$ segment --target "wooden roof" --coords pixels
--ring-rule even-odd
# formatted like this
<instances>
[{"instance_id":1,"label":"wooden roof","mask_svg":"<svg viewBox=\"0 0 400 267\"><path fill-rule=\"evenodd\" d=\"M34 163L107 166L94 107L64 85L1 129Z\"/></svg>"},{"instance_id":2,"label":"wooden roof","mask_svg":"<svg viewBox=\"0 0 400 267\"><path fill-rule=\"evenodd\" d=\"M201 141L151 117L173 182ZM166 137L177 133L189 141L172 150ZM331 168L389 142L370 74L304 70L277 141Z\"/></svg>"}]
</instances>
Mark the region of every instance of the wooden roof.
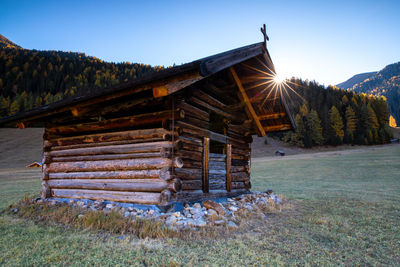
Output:
<instances>
[{"instance_id":1,"label":"wooden roof","mask_svg":"<svg viewBox=\"0 0 400 267\"><path fill-rule=\"evenodd\" d=\"M78 113L87 106L123 97L147 90L152 90L155 98L169 95L205 78L224 70L230 71L240 92L241 99L246 105L246 114L254 121L258 136L263 136L267 131L288 130L294 128L293 120L288 111L284 97L280 90L270 93L274 89L270 86L266 89L267 82L256 84L264 72L264 77L270 78L275 71L271 58L262 41L260 42L204 58L188 63L149 74L131 81L100 90L95 93L78 96L39 107L29 111L25 111L18 114L0 119L0 126L9 125L13 123L20 123L44 121L53 115L68 111ZM256 79L253 82L252 77Z\"/></svg>"}]
</instances>

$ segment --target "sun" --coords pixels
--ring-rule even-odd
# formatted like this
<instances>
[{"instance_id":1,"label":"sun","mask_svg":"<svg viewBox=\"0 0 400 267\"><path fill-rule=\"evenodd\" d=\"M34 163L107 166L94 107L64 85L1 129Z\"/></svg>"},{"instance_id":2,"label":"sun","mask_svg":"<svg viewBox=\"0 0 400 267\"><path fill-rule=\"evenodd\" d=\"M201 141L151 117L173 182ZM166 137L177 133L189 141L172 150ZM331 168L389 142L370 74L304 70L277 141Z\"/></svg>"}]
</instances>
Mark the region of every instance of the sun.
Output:
<instances>
[{"instance_id":1,"label":"sun","mask_svg":"<svg viewBox=\"0 0 400 267\"><path fill-rule=\"evenodd\" d=\"M284 82L286 79L284 76L277 74L275 74L273 78L273 79L276 84L280 84Z\"/></svg>"}]
</instances>

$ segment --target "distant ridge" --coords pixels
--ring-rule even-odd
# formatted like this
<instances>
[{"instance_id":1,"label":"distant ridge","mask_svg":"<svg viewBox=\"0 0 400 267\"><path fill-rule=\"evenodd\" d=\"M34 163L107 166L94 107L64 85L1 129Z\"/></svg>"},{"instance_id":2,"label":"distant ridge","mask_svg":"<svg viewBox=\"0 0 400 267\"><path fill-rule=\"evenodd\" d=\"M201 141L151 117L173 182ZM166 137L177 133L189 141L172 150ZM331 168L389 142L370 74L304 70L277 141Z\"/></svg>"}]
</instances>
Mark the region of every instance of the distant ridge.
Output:
<instances>
[{"instance_id":1,"label":"distant ridge","mask_svg":"<svg viewBox=\"0 0 400 267\"><path fill-rule=\"evenodd\" d=\"M3 48L18 48L20 49L23 48L18 45L12 42L8 39L2 35L0 33L0 47Z\"/></svg>"},{"instance_id":2,"label":"distant ridge","mask_svg":"<svg viewBox=\"0 0 400 267\"><path fill-rule=\"evenodd\" d=\"M390 112L396 120L398 122L400 122L400 61L389 65L377 72L364 73L353 76L352 78L344 82L337 85L340 88L346 89L350 89L357 93L362 93L369 94L377 96L382 96L386 97L390 110Z\"/></svg>"},{"instance_id":3,"label":"distant ridge","mask_svg":"<svg viewBox=\"0 0 400 267\"><path fill-rule=\"evenodd\" d=\"M368 72L366 73L356 74L349 79L344 82L337 84L337 87L344 89L349 89L353 87L355 85L362 82L367 79L376 74L378 72Z\"/></svg>"}]
</instances>

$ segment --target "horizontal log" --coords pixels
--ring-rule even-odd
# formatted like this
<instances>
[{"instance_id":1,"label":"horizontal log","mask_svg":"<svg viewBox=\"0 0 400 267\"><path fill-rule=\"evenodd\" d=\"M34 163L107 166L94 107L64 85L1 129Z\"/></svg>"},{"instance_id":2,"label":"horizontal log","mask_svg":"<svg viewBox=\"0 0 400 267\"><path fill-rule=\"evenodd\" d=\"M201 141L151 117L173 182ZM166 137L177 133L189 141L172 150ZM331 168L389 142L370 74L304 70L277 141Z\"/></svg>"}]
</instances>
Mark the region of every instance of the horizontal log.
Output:
<instances>
[{"instance_id":1,"label":"horizontal log","mask_svg":"<svg viewBox=\"0 0 400 267\"><path fill-rule=\"evenodd\" d=\"M221 190L225 189L226 186L225 183L211 183L211 180L209 186L210 190Z\"/></svg>"},{"instance_id":2,"label":"horizontal log","mask_svg":"<svg viewBox=\"0 0 400 267\"><path fill-rule=\"evenodd\" d=\"M247 166L249 165L249 161L243 160L232 159L232 166Z\"/></svg>"},{"instance_id":3,"label":"horizontal log","mask_svg":"<svg viewBox=\"0 0 400 267\"><path fill-rule=\"evenodd\" d=\"M84 199L99 200L103 200L121 202L135 203L140 204L160 204L160 193L142 192L125 192L115 191L93 190L71 189L51 189L51 194L53 197L64 198Z\"/></svg>"},{"instance_id":4,"label":"horizontal log","mask_svg":"<svg viewBox=\"0 0 400 267\"><path fill-rule=\"evenodd\" d=\"M65 150L69 149L82 148L96 147L109 146L115 145L134 144L157 142L164 141L164 139L160 138L149 138L147 139L125 140L95 143L81 144L76 144L72 145L60 146L51 147L50 151Z\"/></svg>"},{"instance_id":5,"label":"horizontal log","mask_svg":"<svg viewBox=\"0 0 400 267\"><path fill-rule=\"evenodd\" d=\"M245 181L250 179L250 177L249 173L245 172L235 172L237 173L232 173L231 176L232 181Z\"/></svg>"},{"instance_id":6,"label":"horizontal log","mask_svg":"<svg viewBox=\"0 0 400 267\"><path fill-rule=\"evenodd\" d=\"M48 169L49 172L75 172L108 171L134 170L155 169L160 169L173 166L176 168L179 168L183 166L182 161L177 158L173 160L166 158L141 158L137 159L118 160L96 161L88 161L66 162L54 162L49 164Z\"/></svg>"},{"instance_id":7,"label":"horizontal log","mask_svg":"<svg viewBox=\"0 0 400 267\"><path fill-rule=\"evenodd\" d=\"M176 139L179 141L183 143L187 143L192 145L201 146L201 147L203 146L202 141L200 138L196 138L191 136L187 136L181 135Z\"/></svg>"},{"instance_id":8,"label":"horizontal log","mask_svg":"<svg viewBox=\"0 0 400 267\"><path fill-rule=\"evenodd\" d=\"M183 163L184 167L191 168L201 168L202 166L202 162L197 160L185 159L183 159Z\"/></svg>"},{"instance_id":9,"label":"horizontal log","mask_svg":"<svg viewBox=\"0 0 400 267\"><path fill-rule=\"evenodd\" d=\"M124 159L146 158L167 157L171 156L169 155L171 154L166 151L160 151L158 152L139 153L121 154L109 154L97 155L77 156L55 157L54 157L50 160L53 162L57 162L78 161L86 161L103 160Z\"/></svg>"},{"instance_id":10,"label":"horizontal log","mask_svg":"<svg viewBox=\"0 0 400 267\"><path fill-rule=\"evenodd\" d=\"M160 149L167 148L171 148L173 145L173 143L168 141L164 141L160 142L155 142L134 144L118 145L100 147L82 148L69 149L65 150L56 151L52 151L48 154L53 157L71 156L75 156L106 154L124 154L129 153L152 152L158 152L162 150ZM179 146L178 142L174 144Z\"/></svg>"},{"instance_id":11,"label":"horizontal log","mask_svg":"<svg viewBox=\"0 0 400 267\"><path fill-rule=\"evenodd\" d=\"M48 174L49 179L157 179L170 180L171 176L168 168L161 169L146 170L124 171L109 171L87 172L62 172L58 173L54 172Z\"/></svg>"},{"instance_id":12,"label":"horizontal log","mask_svg":"<svg viewBox=\"0 0 400 267\"><path fill-rule=\"evenodd\" d=\"M45 141L45 146L54 147L59 146L63 146L79 144L99 143L106 142L118 141L129 140L141 140L158 138L164 140L168 140L172 133L171 131L168 131L162 128L156 128L154 129L146 129L116 132L96 134L78 136L70 137L66 137Z\"/></svg>"},{"instance_id":13,"label":"horizontal log","mask_svg":"<svg viewBox=\"0 0 400 267\"><path fill-rule=\"evenodd\" d=\"M249 172L250 168L249 166L231 166L231 170L232 174L234 172Z\"/></svg>"},{"instance_id":14,"label":"horizontal log","mask_svg":"<svg viewBox=\"0 0 400 267\"><path fill-rule=\"evenodd\" d=\"M226 157L226 155L224 154L210 153L209 154L210 160L211 158L220 159L225 159Z\"/></svg>"},{"instance_id":15,"label":"horizontal log","mask_svg":"<svg viewBox=\"0 0 400 267\"><path fill-rule=\"evenodd\" d=\"M61 179L59 180L49 180L48 184L50 188L65 189L82 189L114 191L141 192L160 192L168 187L168 183L161 179L137 179L133 180L123 179L66 179Z\"/></svg>"},{"instance_id":16,"label":"horizontal log","mask_svg":"<svg viewBox=\"0 0 400 267\"><path fill-rule=\"evenodd\" d=\"M196 97L191 97L189 100L197 105L202 107L206 109L206 110L210 110L221 116L222 116L232 121L241 121L245 119L245 116L242 115L238 113L229 112L225 111L206 102Z\"/></svg>"},{"instance_id":17,"label":"horizontal log","mask_svg":"<svg viewBox=\"0 0 400 267\"><path fill-rule=\"evenodd\" d=\"M250 155L246 154L248 155L244 154L241 155L237 154L233 154L232 152L232 159L244 160L248 160L250 159Z\"/></svg>"},{"instance_id":18,"label":"horizontal log","mask_svg":"<svg viewBox=\"0 0 400 267\"><path fill-rule=\"evenodd\" d=\"M183 101L177 106L184 110L186 115L192 116L205 121L209 121L209 116L208 112L198 108L191 105L186 102Z\"/></svg>"},{"instance_id":19,"label":"horizontal log","mask_svg":"<svg viewBox=\"0 0 400 267\"><path fill-rule=\"evenodd\" d=\"M226 175L226 170L224 169L211 169L210 167L209 171L209 175L220 175L225 177Z\"/></svg>"},{"instance_id":20,"label":"horizontal log","mask_svg":"<svg viewBox=\"0 0 400 267\"><path fill-rule=\"evenodd\" d=\"M208 129L210 124L209 122L198 119L196 117L188 116L190 115L185 115L185 118L181 120L183 121L194 125L196 125L203 128Z\"/></svg>"},{"instance_id":21,"label":"horizontal log","mask_svg":"<svg viewBox=\"0 0 400 267\"><path fill-rule=\"evenodd\" d=\"M202 178L202 169L200 168L197 169L193 168L180 168L174 170L176 178L177 177L183 180L201 180Z\"/></svg>"},{"instance_id":22,"label":"horizontal log","mask_svg":"<svg viewBox=\"0 0 400 267\"><path fill-rule=\"evenodd\" d=\"M83 123L71 125L59 126L55 126L47 128L46 130L48 134L62 135L74 133L85 132L91 132L103 130L118 129L137 126L146 125L162 122L164 120L172 117L172 112L168 110L164 111L144 114L129 116L125 117L106 120L95 122ZM176 119L180 118L184 118L184 114L183 110L177 110L174 115Z\"/></svg>"},{"instance_id":23,"label":"horizontal log","mask_svg":"<svg viewBox=\"0 0 400 267\"><path fill-rule=\"evenodd\" d=\"M203 150L203 148L199 146L194 145L183 142L182 142L180 146L180 149L178 150L184 150L191 151L202 152Z\"/></svg>"},{"instance_id":24,"label":"horizontal log","mask_svg":"<svg viewBox=\"0 0 400 267\"><path fill-rule=\"evenodd\" d=\"M182 190L198 190L202 188L202 181L200 180L182 180Z\"/></svg>"},{"instance_id":25,"label":"horizontal log","mask_svg":"<svg viewBox=\"0 0 400 267\"><path fill-rule=\"evenodd\" d=\"M230 106L223 103L217 99L216 99L210 95L205 92L201 90L193 90L193 96L215 107L227 112L233 112L235 111L231 109Z\"/></svg>"},{"instance_id":26,"label":"horizontal log","mask_svg":"<svg viewBox=\"0 0 400 267\"><path fill-rule=\"evenodd\" d=\"M232 182L232 188L235 189L244 189L246 188L246 184L243 182Z\"/></svg>"}]
</instances>

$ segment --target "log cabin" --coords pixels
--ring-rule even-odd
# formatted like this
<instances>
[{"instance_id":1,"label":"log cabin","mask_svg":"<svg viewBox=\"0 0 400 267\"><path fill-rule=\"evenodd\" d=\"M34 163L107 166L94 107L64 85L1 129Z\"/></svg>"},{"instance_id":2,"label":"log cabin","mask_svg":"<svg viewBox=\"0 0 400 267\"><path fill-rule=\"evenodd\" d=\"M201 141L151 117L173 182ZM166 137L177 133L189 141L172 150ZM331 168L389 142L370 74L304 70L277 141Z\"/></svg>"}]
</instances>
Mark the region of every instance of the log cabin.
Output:
<instances>
[{"instance_id":1,"label":"log cabin","mask_svg":"<svg viewBox=\"0 0 400 267\"><path fill-rule=\"evenodd\" d=\"M64 198L98 200L165 206L175 203L199 199L232 196L248 192L251 187L250 176L252 135L264 136L269 132L290 130L294 128L293 118L288 111L284 92L274 81L275 69L264 42L243 47L149 74L131 81L95 93L64 100L1 119L0 126L16 125L21 129L39 124L44 125L41 198Z\"/></svg>"}]
</instances>

